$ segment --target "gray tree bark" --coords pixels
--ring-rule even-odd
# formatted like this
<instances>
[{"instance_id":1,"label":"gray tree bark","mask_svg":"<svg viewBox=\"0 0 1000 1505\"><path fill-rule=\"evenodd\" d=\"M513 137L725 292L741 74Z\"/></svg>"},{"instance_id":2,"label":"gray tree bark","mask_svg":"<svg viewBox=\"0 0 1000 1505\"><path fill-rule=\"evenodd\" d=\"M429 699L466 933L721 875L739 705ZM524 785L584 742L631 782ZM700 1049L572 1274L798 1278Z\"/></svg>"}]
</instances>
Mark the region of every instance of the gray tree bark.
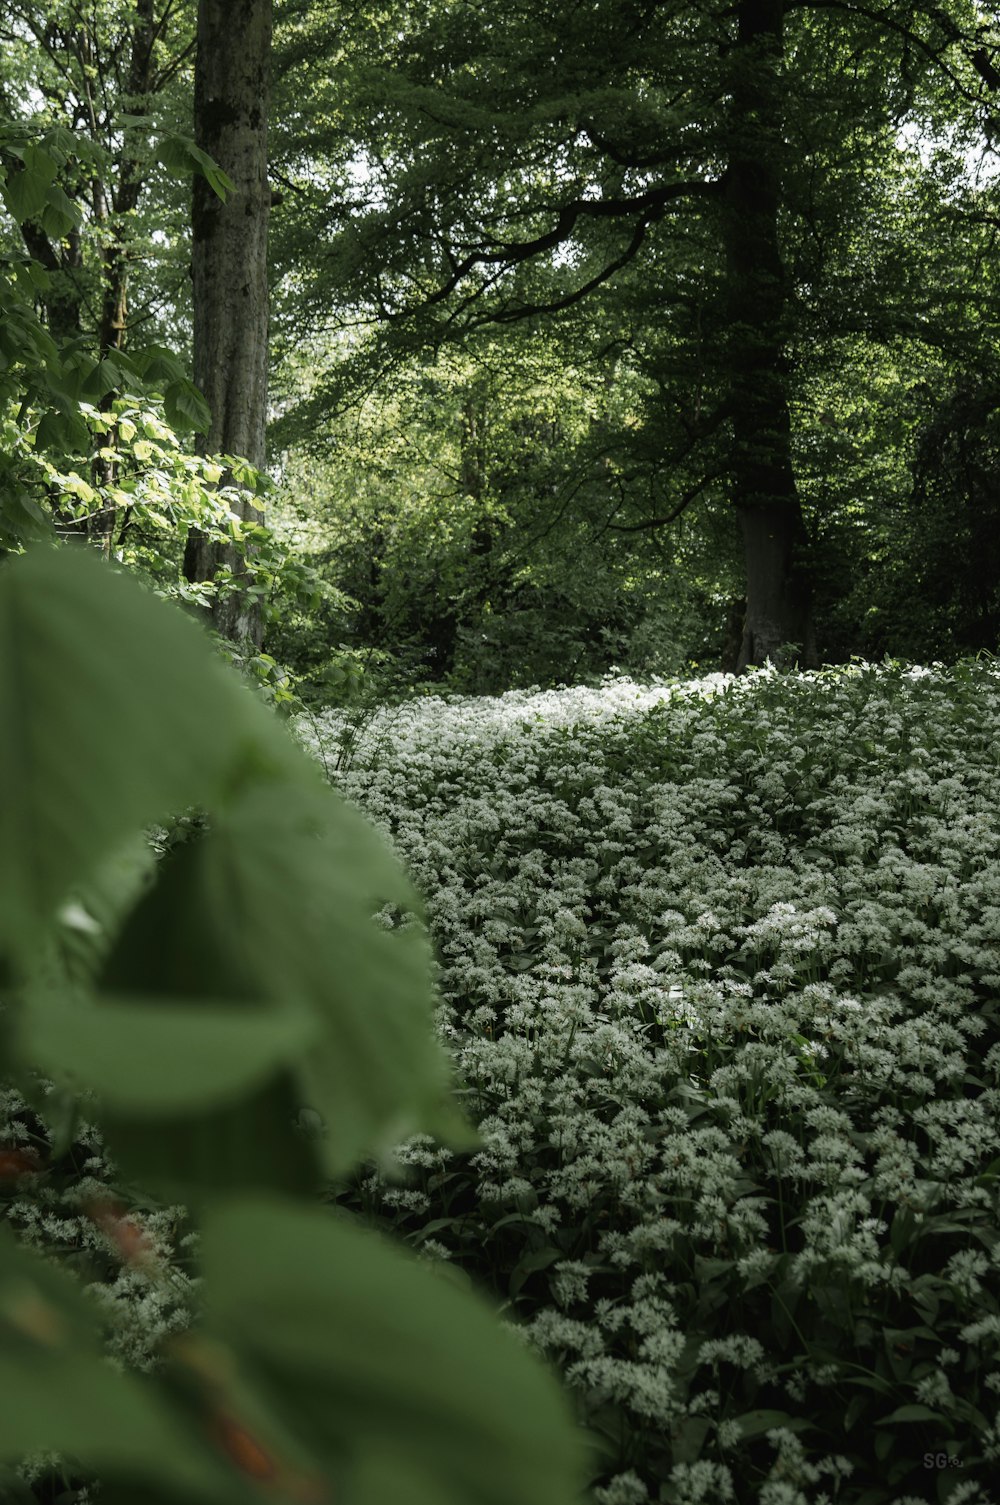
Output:
<instances>
[{"instance_id":1,"label":"gray tree bark","mask_svg":"<svg viewBox=\"0 0 1000 1505\"><path fill-rule=\"evenodd\" d=\"M195 135L197 144L217 162L235 184L224 204L201 176L194 181L192 220L193 239L194 375L212 410L212 425L202 444L205 451L243 457L260 470L265 463L268 339L267 245L269 194L267 179L267 130L272 0L199 0L195 78ZM212 625L229 640L262 643L260 604L242 589L215 601ZM237 577L246 577L242 561L233 546L217 544L193 529L185 552L184 573L191 582L213 579L220 566L227 565ZM243 519L258 520L257 510L247 500L241 508Z\"/></svg>"}]
</instances>

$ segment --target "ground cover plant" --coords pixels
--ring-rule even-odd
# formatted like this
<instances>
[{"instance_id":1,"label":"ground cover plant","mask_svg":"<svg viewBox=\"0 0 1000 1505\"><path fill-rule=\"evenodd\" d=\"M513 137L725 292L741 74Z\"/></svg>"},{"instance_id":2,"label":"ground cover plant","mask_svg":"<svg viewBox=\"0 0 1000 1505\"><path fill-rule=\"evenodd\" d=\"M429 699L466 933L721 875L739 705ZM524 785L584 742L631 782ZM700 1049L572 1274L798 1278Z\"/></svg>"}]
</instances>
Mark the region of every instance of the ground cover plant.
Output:
<instances>
[{"instance_id":1,"label":"ground cover plant","mask_svg":"<svg viewBox=\"0 0 1000 1505\"><path fill-rule=\"evenodd\" d=\"M439 972L439 1022L484 1146L476 1153L453 1152L425 1135L402 1145L395 1179L373 1169L336 1186L339 1200L500 1296L521 1339L556 1361L595 1444L592 1484L596 1505L815 1505L834 1500L856 1505L987 1505L1000 1458L1000 671L988 660L928 669L858 663L836 670L639 686L619 678L602 687L411 703L381 714L340 758L340 713L302 719L298 731L393 842L425 897Z\"/></svg>"}]
</instances>

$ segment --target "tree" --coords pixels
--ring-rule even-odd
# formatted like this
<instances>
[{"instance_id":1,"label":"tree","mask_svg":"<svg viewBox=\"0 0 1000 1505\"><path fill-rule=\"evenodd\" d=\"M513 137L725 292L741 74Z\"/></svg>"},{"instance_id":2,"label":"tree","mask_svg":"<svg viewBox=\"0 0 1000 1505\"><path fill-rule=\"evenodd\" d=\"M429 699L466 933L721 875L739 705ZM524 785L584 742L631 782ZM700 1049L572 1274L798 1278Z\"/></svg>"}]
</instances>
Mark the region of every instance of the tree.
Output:
<instances>
[{"instance_id":1,"label":"tree","mask_svg":"<svg viewBox=\"0 0 1000 1505\"><path fill-rule=\"evenodd\" d=\"M32 131L59 130L63 144L72 143L77 159L59 175L53 197L20 222L24 248L51 276L44 300L49 330L56 339L91 336L102 356L121 349L178 290L155 285L164 272L163 255L141 214L149 188L154 188L159 246L174 239L177 202L162 166L192 168L184 158L183 137L174 130L193 44L185 8L167 0L107 0L85 5L76 0L41 5L28 0L6 0L0 20L0 35L6 50L0 85L0 106L7 120ZM2 162L14 181L24 170L24 164L7 147ZM130 297L130 284L139 273L138 298Z\"/></svg>"},{"instance_id":2,"label":"tree","mask_svg":"<svg viewBox=\"0 0 1000 1505\"><path fill-rule=\"evenodd\" d=\"M624 505L655 476L656 447L641 451L639 431L648 383L624 367L613 372L593 358L601 330L512 327L485 330L463 350L444 350L432 364L414 360L346 414L329 413L304 433L295 410L271 429L283 475L273 523L335 588L321 619L307 613L279 623L270 649L307 677L302 690L322 697L350 690L347 663L367 663L374 681L397 670L404 681L423 678L469 694L493 694L515 686L564 683L569 678L599 678L612 663L636 672L685 673L691 661L713 663L723 649L711 623L735 590L724 508L704 508L697 527L685 516L673 530L627 532L608 528L609 492ZM281 371L280 407L314 369L315 355L308 346Z\"/></svg>"},{"instance_id":3,"label":"tree","mask_svg":"<svg viewBox=\"0 0 1000 1505\"><path fill-rule=\"evenodd\" d=\"M9 138L0 154L14 200L22 245L46 279L40 296L48 330L57 342L79 341L95 354L101 370L85 395L108 412L123 383L123 352L155 342L156 311L171 302L171 290L156 285L163 261L149 221L148 189L156 186L155 226L161 243L175 240L176 215L159 156L190 169L181 140L171 136L166 122L175 108L174 87L183 82L191 46L182 9L166 0L103 0L97 5L64 0L53 6L13 0L4 7L0 35L8 48L0 86L2 110L25 144ZM108 553L115 547L118 516L114 507L104 506L78 521L63 518L66 531L84 531ZM38 195L30 154L39 150L39 138L48 140L52 181ZM105 490L116 481L114 463L104 447L90 465L94 485Z\"/></svg>"},{"instance_id":4,"label":"tree","mask_svg":"<svg viewBox=\"0 0 1000 1505\"><path fill-rule=\"evenodd\" d=\"M270 193L267 178L267 132L272 18L270 0L199 0L195 76L195 135L198 148L220 166L228 181L223 199L206 178L195 179L192 216L192 254L195 380L208 402L213 417L205 441L206 452L242 457L259 471L264 467L268 361L267 231ZM215 598L213 624L226 638L261 643L260 601L247 589L248 577L238 551L192 530L185 557L185 575L191 581L218 579L220 569L233 577L235 588ZM248 499L239 507L239 517L252 523L256 509Z\"/></svg>"},{"instance_id":5,"label":"tree","mask_svg":"<svg viewBox=\"0 0 1000 1505\"><path fill-rule=\"evenodd\" d=\"M853 205L902 125L937 90L970 110L987 87L973 54L999 42L987 12L974 4L888 6L829 0L740 0L722 14L706 5L549 5L539 17L516 6L431 4L415 23L401 7L396 26L356 9L350 44L338 70L337 116L322 89L288 163L289 211L335 249L306 280L304 308L317 324L332 301L383 330L365 374L374 381L390 349L431 349L489 322L561 318L584 301L619 313L619 348L630 350L659 385L661 461L672 495L665 508L616 517L614 528L661 529L720 486L742 530L748 599L740 664L780 656L783 643L810 658L808 533L794 467L795 352L817 333L814 310L835 268ZM323 44L295 6L285 54L292 81L297 58ZM890 320L875 305L864 312L891 337ZM703 396L696 418L683 402L696 386ZM296 129L309 112L297 82ZM827 174L836 180L840 196L824 192ZM343 30L316 19L342 45ZM876 293L894 311L890 287Z\"/></svg>"},{"instance_id":6,"label":"tree","mask_svg":"<svg viewBox=\"0 0 1000 1505\"><path fill-rule=\"evenodd\" d=\"M785 0L739 0L736 8L736 37L727 58L730 85L727 123L728 153L722 176L720 226L726 261L729 389L728 403L731 428L730 499L738 515L744 543L747 607L737 669L769 659L780 662L791 643L807 662L815 662L809 608L809 587L803 556L806 537L791 456L791 426L787 387L787 319L789 283L779 238L779 216L782 206L780 153L784 126L783 98Z\"/></svg>"}]
</instances>

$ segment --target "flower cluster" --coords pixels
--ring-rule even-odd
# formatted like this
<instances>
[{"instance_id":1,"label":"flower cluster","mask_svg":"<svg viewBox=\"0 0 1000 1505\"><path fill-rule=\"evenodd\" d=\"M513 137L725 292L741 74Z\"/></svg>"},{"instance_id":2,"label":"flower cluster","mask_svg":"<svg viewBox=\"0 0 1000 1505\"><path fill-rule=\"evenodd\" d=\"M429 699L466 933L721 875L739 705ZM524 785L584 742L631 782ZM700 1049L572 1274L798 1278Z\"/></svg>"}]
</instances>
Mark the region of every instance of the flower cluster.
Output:
<instances>
[{"instance_id":1,"label":"flower cluster","mask_svg":"<svg viewBox=\"0 0 1000 1505\"><path fill-rule=\"evenodd\" d=\"M186 1229L189 1213L179 1205L144 1211L140 1216L126 1215L111 1189L117 1176L96 1126L86 1121L78 1123L69 1156L76 1174L51 1176L44 1162L50 1147L37 1118L18 1091L10 1088L0 1091L0 1213L21 1241L54 1261L75 1270L85 1279L85 1290L99 1309L107 1355L120 1367L146 1372L161 1365L163 1339L190 1326L197 1280L186 1269L195 1235Z\"/></svg>"},{"instance_id":2,"label":"flower cluster","mask_svg":"<svg viewBox=\"0 0 1000 1505\"><path fill-rule=\"evenodd\" d=\"M926 1449L961 1460L962 1499L974 1500L996 1454L1000 1384L1000 674L988 663L925 671L859 664L842 670L640 686L621 679L591 688L410 704L376 717L338 783L386 832L424 894L440 970L441 1024L484 1148L444 1166L410 1153L402 1185L368 1176L364 1199L417 1245L429 1239L491 1289L532 1342L560 1367L602 1452L594 1499L816 1503L842 1496L843 1479L867 1501L945 1499L920 1461ZM302 725L302 738L328 754L339 726L335 712Z\"/></svg>"}]
</instances>

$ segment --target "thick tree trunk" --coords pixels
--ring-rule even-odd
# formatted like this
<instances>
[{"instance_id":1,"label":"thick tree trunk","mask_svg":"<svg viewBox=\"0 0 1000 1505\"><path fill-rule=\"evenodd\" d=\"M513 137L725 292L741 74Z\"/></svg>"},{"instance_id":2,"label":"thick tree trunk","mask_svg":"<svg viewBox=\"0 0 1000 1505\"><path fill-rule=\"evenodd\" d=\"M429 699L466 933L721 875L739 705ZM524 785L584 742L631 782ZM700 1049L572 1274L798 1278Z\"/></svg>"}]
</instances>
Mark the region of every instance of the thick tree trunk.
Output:
<instances>
[{"instance_id":1,"label":"thick tree trunk","mask_svg":"<svg viewBox=\"0 0 1000 1505\"><path fill-rule=\"evenodd\" d=\"M739 515L744 543L747 589L747 611L737 669L769 659L778 664L813 659L805 553L806 535L791 457L786 351L787 278L781 256L778 228L782 137L780 68L786 0L737 0L737 42L731 52L730 154L722 186L722 220L728 279L728 354L732 432L731 499Z\"/></svg>"},{"instance_id":2,"label":"thick tree trunk","mask_svg":"<svg viewBox=\"0 0 1000 1505\"><path fill-rule=\"evenodd\" d=\"M777 666L799 663L805 665L816 662L809 617L809 593L801 563L804 540L800 514L786 504L772 507L744 507L740 513L747 583L747 610L737 664L737 673L769 660Z\"/></svg>"},{"instance_id":3,"label":"thick tree trunk","mask_svg":"<svg viewBox=\"0 0 1000 1505\"><path fill-rule=\"evenodd\" d=\"M271 0L199 0L195 81L195 131L197 144L223 168L235 185L223 204L203 178L195 178L193 204L194 375L212 410L212 425L203 445L207 452L241 456L260 469L264 466L268 335L268 308L266 262L269 193L266 176ZM212 625L230 640L261 643L260 610L253 597L239 590L215 601ZM228 566L238 578L245 573L235 548L215 544L195 530L188 541L183 568L189 581L213 579L220 566ZM254 521L259 515L249 502L243 504L243 517Z\"/></svg>"}]
</instances>

